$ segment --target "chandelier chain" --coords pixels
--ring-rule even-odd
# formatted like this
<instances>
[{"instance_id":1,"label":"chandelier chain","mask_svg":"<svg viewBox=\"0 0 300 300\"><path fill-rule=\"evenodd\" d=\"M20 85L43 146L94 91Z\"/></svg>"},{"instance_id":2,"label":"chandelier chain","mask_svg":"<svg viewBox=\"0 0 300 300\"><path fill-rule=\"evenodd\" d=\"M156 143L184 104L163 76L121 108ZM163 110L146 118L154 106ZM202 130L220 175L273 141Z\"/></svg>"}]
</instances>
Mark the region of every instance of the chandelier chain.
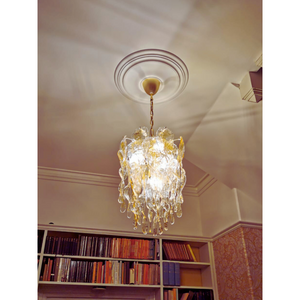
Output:
<instances>
[{"instance_id":1,"label":"chandelier chain","mask_svg":"<svg viewBox=\"0 0 300 300\"><path fill-rule=\"evenodd\" d=\"M153 118L153 96L151 93L150 98L150 126L151 124L150 132L150 136L154 136L154 132L153 127L154 123Z\"/></svg>"}]
</instances>

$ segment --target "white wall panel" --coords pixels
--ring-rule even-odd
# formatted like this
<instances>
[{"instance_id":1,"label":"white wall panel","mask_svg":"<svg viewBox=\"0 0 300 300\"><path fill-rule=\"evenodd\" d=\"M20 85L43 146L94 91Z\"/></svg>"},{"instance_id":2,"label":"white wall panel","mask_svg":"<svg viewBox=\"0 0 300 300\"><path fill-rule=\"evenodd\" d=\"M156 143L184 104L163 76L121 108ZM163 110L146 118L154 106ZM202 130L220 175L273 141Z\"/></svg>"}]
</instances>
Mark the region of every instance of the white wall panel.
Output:
<instances>
[{"instance_id":1,"label":"white wall panel","mask_svg":"<svg viewBox=\"0 0 300 300\"><path fill-rule=\"evenodd\" d=\"M119 212L118 191L117 187L106 187L95 185L49 180L39 179L38 186L38 223L41 225L48 225L51 221L57 226L67 226L79 228L89 228L103 230L128 231L133 233L132 224L132 219L128 219L126 215ZM184 202L182 206L183 215L179 220L176 216L174 225L169 227L168 234L177 235L202 236L202 231L200 217L200 208L198 198L191 196L184 196ZM141 232L140 226L137 232Z\"/></svg>"},{"instance_id":2,"label":"white wall panel","mask_svg":"<svg viewBox=\"0 0 300 300\"><path fill-rule=\"evenodd\" d=\"M262 223L262 201L259 199L255 199L249 196L240 190L237 189L237 197L239 205L241 220L247 222Z\"/></svg>"},{"instance_id":3,"label":"white wall panel","mask_svg":"<svg viewBox=\"0 0 300 300\"><path fill-rule=\"evenodd\" d=\"M200 204L201 216L202 228L203 236L206 236L210 237L229 227L230 226L239 221L239 213L236 199L235 195L235 191L229 188L221 182L218 181L213 185L204 193L200 197Z\"/></svg>"}]
</instances>

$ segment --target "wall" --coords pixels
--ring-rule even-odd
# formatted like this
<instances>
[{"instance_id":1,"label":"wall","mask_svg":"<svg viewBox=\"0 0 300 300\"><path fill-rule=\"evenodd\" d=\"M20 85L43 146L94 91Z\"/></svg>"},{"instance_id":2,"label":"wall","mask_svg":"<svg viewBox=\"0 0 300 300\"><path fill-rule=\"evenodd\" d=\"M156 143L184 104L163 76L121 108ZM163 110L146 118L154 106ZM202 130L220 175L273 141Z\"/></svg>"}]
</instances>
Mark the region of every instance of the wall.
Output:
<instances>
[{"instance_id":1,"label":"wall","mask_svg":"<svg viewBox=\"0 0 300 300\"><path fill-rule=\"evenodd\" d=\"M218 181L207 190L201 195L199 200L200 204L201 217L203 236L211 237L219 233L223 230L226 229L237 222L240 221L236 198L235 191L231 189L222 183Z\"/></svg>"},{"instance_id":2,"label":"wall","mask_svg":"<svg viewBox=\"0 0 300 300\"><path fill-rule=\"evenodd\" d=\"M240 227L228 233L213 241L213 247L215 260L217 283L219 296L219 300L254 300L262 299L262 229Z\"/></svg>"},{"instance_id":3,"label":"wall","mask_svg":"<svg viewBox=\"0 0 300 300\"><path fill-rule=\"evenodd\" d=\"M236 194L238 201L238 205L240 213L240 216L241 220L247 222L262 223L262 203L261 199L256 198L252 198L247 195L240 190L238 189L234 189L236 190Z\"/></svg>"},{"instance_id":4,"label":"wall","mask_svg":"<svg viewBox=\"0 0 300 300\"><path fill-rule=\"evenodd\" d=\"M226 185L231 189L235 188L243 192L249 198L255 199L255 201L262 202L262 101L258 103L252 103L242 100L239 89L228 83L218 97L208 113L204 117L200 124L186 143L186 151L185 156L189 158L189 161ZM245 75L243 73L241 80Z\"/></svg>"},{"instance_id":5,"label":"wall","mask_svg":"<svg viewBox=\"0 0 300 300\"><path fill-rule=\"evenodd\" d=\"M126 213L121 215L118 200L118 184L110 186L101 186L97 184L93 184L90 178L88 184L81 179L81 183L74 182L76 179L68 180L64 180L61 175L58 181L58 176L49 179L43 179L39 178L38 183L38 225L48 225L51 221L56 226L63 226L79 228L107 230L129 232L135 232L132 227L132 219L127 218ZM202 236L202 229L200 219L200 207L198 197L188 195L184 195L184 203L182 207L183 215L179 220L176 216L174 225L170 225L167 233L171 235L198 236ZM140 226L137 232L141 232Z\"/></svg>"}]
</instances>

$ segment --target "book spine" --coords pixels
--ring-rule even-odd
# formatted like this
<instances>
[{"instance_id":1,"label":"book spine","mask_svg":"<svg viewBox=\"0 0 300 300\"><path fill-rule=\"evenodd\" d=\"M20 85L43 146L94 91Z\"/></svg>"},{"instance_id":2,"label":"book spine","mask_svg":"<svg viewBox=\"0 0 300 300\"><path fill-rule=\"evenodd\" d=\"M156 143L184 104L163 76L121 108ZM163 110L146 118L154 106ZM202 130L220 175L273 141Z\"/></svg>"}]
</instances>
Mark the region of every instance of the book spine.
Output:
<instances>
[{"instance_id":1,"label":"book spine","mask_svg":"<svg viewBox=\"0 0 300 300\"><path fill-rule=\"evenodd\" d=\"M185 253L185 259L186 261L190 261L190 259L187 248L185 244L183 244L183 249Z\"/></svg>"},{"instance_id":2,"label":"book spine","mask_svg":"<svg viewBox=\"0 0 300 300\"><path fill-rule=\"evenodd\" d=\"M176 286L180 286L180 280L181 282L180 273L180 265L179 263L175 263L175 271L174 269L175 277L175 281L174 285Z\"/></svg>"},{"instance_id":3,"label":"book spine","mask_svg":"<svg viewBox=\"0 0 300 300\"><path fill-rule=\"evenodd\" d=\"M133 239L131 239L130 248L130 257L128 258L133 259L134 258L134 254L135 244L135 240Z\"/></svg>"},{"instance_id":4,"label":"book spine","mask_svg":"<svg viewBox=\"0 0 300 300\"><path fill-rule=\"evenodd\" d=\"M47 254L48 252L50 238L48 235L46 238L45 248L44 249L44 253Z\"/></svg>"},{"instance_id":5,"label":"book spine","mask_svg":"<svg viewBox=\"0 0 300 300\"><path fill-rule=\"evenodd\" d=\"M83 256L84 254L84 246L85 236L81 236L80 239L80 243L79 256Z\"/></svg>"},{"instance_id":6,"label":"book spine","mask_svg":"<svg viewBox=\"0 0 300 300\"><path fill-rule=\"evenodd\" d=\"M169 263L169 284L170 286L174 286L175 284L175 264L173 263Z\"/></svg>"},{"instance_id":7,"label":"book spine","mask_svg":"<svg viewBox=\"0 0 300 300\"><path fill-rule=\"evenodd\" d=\"M79 256L80 254L80 249L81 235L78 235L77 242L76 254L75 255Z\"/></svg>"},{"instance_id":8,"label":"book spine","mask_svg":"<svg viewBox=\"0 0 300 300\"><path fill-rule=\"evenodd\" d=\"M61 254L61 242L62 238L60 237L58 237L57 246L56 250L56 254Z\"/></svg>"},{"instance_id":9,"label":"book spine","mask_svg":"<svg viewBox=\"0 0 300 300\"><path fill-rule=\"evenodd\" d=\"M47 281L48 267L48 259L45 260L44 268L43 272L42 281Z\"/></svg>"},{"instance_id":10,"label":"book spine","mask_svg":"<svg viewBox=\"0 0 300 300\"><path fill-rule=\"evenodd\" d=\"M191 244L187 244L187 247L191 255L194 262L196 262L197 261L192 249L190 245Z\"/></svg>"},{"instance_id":11,"label":"book spine","mask_svg":"<svg viewBox=\"0 0 300 300\"><path fill-rule=\"evenodd\" d=\"M86 256L87 244L88 236L84 236L83 243L83 254L81 255Z\"/></svg>"},{"instance_id":12,"label":"book spine","mask_svg":"<svg viewBox=\"0 0 300 300\"><path fill-rule=\"evenodd\" d=\"M94 256L97 256L98 250L98 244L99 238L97 237L95 237L94 252Z\"/></svg>"},{"instance_id":13,"label":"book spine","mask_svg":"<svg viewBox=\"0 0 300 300\"><path fill-rule=\"evenodd\" d=\"M165 290L163 292L163 300L169 300L168 297L168 292L169 291Z\"/></svg>"},{"instance_id":14,"label":"book spine","mask_svg":"<svg viewBox=\"0 0 300 300\"><path fill-rule=\"evenodd\" d=\"M82 261L76 261L76 273L75 278L76 276L76 282L81 282L81 276L80 278L81 274L81 267Z\"/></svg>"},{"instance_id":15,"label":"book spine","mask_svg":"<svg viewBox=\"0 0 300 300\"><path fill-rule=\"evenodd\" d=\"M163 285L168 286L169 284L169 263L167 262L163 262Z\"/></svg>"},{"instance_id":16,"label":"book spine","mask_svg":"<svg viewBox=\"0 0 300 300\"><path fill-rule=\"evenodd\" d=\"M103 262L102 266L101 275L101 283L105 283L105 265Z\"/></svg>"},{"instance_id":17,"label":"book spine","mask_svg":"<svg viewBox=\"0 0 300 300\"><path fill-rule=\"evenodd\" d=\"M52 269L53 263L53 259L49 259L48 265L49 263L49 265L47 277L47 281L50 281Z\"/></svg>"},{"instance_id":18,"label":"book spine","mask_svg":"<svg viewBox=\"0 0 300 300\"><path fill-rule=\"evenodd\" d=\"M86 252L85 256L90 256L91 247L92 237L87 237L87 241Z\"/></svg>"}]
</instances>

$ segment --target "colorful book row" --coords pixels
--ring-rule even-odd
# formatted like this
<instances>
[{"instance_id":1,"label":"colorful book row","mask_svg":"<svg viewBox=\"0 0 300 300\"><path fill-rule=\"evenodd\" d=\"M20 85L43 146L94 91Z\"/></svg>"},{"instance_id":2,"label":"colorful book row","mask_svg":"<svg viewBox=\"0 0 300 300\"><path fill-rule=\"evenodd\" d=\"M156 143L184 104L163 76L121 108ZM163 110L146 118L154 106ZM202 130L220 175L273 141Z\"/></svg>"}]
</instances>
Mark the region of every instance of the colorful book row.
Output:
<instances>
[{"instance_id":1,"label":"colorful book row","mask_svg":"<svg viewBox=\"0 0 300 300\"><path fill-rule=\"evenodd\" d=\"M179 263L163 262L163 285L166 286L180 286L180 267Z\"/></svg>"},{"instance_id":2,"label":"colorful book row","mask_svg":"<svg viewBox=\"0 0 300 300\"><path fill-rule=\"evenodd\" d=\"M182 300L214 300L213 291L214 290L207 290L191 291L191 290L188 292L186 292L179 296L179 299Z\"/></svg>"},{"instance_id":3,"label":"colorful book row","mask_svg":"<svg viewBox=\"0 0 300 300\"><path fill-rule=\"evenodd\" d=\"M168 260L188 261L196 262L197 260L190 245L190 244L171 242L163 242L163 249L165 257Z\"/></svg>"},{"instance_id":4,"label":"colorful book row","mask_svg":"<svg viewBox=\"0 0 300 300\"><path fill-rule=\"evenodd\" d=\"M40 281L74 282L98 283L117 284L135 284L156 285L160 284L159 269L159 265L125 261L80 261L69 258L60 258L44 258L40 277Z\"/></svg>"},{"instance_id":5,"label":"colorful book row","mask_svg":"<svg viewBox=\"0 0 300 300\"><path fill-rule=\"evenodd\" d=\"M111 237L103 237L79 235L79 238L74 238L54 236L47 236L44 253L50 254L74 255L79 256L108 257L134 259L143 259L156 260L159 256L159 247L158 240L121 238Z\"/></svg>"}]
</instances>

